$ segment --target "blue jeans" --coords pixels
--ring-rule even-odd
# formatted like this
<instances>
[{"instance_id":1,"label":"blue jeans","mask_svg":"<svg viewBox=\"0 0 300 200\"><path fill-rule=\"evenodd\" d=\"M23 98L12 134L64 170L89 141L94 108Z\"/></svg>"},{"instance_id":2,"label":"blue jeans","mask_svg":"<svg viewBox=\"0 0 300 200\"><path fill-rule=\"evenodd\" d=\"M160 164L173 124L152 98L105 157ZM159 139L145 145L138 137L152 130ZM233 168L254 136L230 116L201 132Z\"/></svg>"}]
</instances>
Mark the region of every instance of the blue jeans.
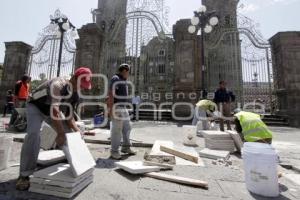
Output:
<instances>
[{"instance_id":1,"label":"blue jeans","mask_svg":"<svg viewBox=\"0 0 300 200\"><path fill-rule=\"evenodd\" d=\"M121 144L121 139L123 136L123 140L122 147L124 148L128 148L131 146L130 139L131 126L130 121L130 116L127 109L122 107L117 107L113 117L112 118L111 137L111 152L119 152L119 148Z\"/></svg>"},{"instance_id":2,"label":"blue jeans","mask_svg":"<svg viewBox=\"0 0 300 200\"><path fill-rule=\"evenodd\" d=\"M40 151L40 136L41 128L43 121L47 122L50 126L51 124L51 119L49 116L45 116L36 106L30 103L28 103L27 108L27 132L21 152L20 167L20 175L24 177L31 176L36 168L37 164L38 155ZM67 126L65 122L64 125L65 133L72 132Z\"/></svg>"}]
</instances>

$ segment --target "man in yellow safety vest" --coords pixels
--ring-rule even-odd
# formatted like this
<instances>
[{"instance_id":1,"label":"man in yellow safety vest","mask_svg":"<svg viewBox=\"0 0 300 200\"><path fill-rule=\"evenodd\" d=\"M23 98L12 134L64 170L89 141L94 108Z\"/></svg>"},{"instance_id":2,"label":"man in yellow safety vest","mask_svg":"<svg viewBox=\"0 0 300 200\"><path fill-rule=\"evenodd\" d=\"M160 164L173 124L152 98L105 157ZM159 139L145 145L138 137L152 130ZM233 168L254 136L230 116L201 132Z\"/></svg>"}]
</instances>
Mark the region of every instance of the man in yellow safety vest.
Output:
<instances>
[{"instance_id":1,"label":"man in yellow safety vest","mask_svg":"<svg viewBox=\"0 0 300 200\"><path fill-rule=\"evenodd\" d=\"M199 120L203 121L202 122L203 131L204 130L208 130L209 128L209 121L210 121L208 117L214 117L214 113L217 109L217 104L209 100L203 99L205 100L201 100L196 104L195 108L195 112L193 120L192 125L196 126Z\"/></svg>"},{"instance_id":2,"label":"man in yellow safety vest","mask_svg":"<svg viewBox=\"0 0 300 200\"><path fill-rule=\"evenodd\" d=\"M236 127L236 129L239 134L244 142L256 142L272 144L272 133L265 123L262 121L260 115L254 113L242 111L239 112L238 112L234 115L234 119Z\"/></svg>"}]
</instances>

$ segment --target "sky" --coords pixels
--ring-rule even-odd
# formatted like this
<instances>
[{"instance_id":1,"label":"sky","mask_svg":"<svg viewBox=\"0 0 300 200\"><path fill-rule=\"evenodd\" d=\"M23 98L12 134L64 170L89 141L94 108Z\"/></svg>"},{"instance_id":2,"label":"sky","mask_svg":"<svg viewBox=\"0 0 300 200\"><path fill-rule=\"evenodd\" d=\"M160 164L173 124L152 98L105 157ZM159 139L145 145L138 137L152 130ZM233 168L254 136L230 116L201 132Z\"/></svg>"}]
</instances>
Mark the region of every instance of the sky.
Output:
<instances>
[{"instance_id":1,"label":"sky","mask_svg":"<svg viewBox=\"0 0 300 200\"><path fill-rule=\"evenodd\" d=\"M39 32L46 26L49 24L49 15L54 13L54 11L58 8L65 14L67 15L74 25L78 28L87 23L92 22L92 17L90 13L91 9L97 7L97 0L1 0L0 23L0 63L4 61L5 49L4 42L11 41L22 41L34 46L34 44ZM281 31L300 31L300 24L298 21L300 17L300 0L240 0L239 7L239 12L240 12L254 20L261 32L264 38L268 39L278 32ZM201 0L166 0L166 3L170 10L169 17L169 22L171 25L181 18L191 18L194 10L196 10L201 4Z\"/></svg>"}]
</instances>

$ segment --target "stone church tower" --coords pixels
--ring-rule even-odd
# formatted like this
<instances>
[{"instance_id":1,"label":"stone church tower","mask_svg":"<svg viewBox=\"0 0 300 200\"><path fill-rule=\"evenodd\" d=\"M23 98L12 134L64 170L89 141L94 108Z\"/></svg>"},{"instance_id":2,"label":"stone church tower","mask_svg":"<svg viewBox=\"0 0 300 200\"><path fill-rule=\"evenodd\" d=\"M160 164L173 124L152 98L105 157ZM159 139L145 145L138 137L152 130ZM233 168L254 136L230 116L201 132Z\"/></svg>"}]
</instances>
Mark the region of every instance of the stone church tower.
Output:
<instances>
[{"instance_id":1,"label":"stone church tower","mask_svg":"<svg viewBox=\"0 0 300 200\"><path fill-rule=\"evenodd\" d=\"M228 88L232 90L236 94L238 102L242 102L242 96L243 92L242 89L243 85L242 74L241 49L241 46L238 32L237 31L238 26L237 19L237 6L240 0L202 0L203 5L207 7L207 12L215 11L219 19L219 24L215 27L213 32L205 36L206 54L206 60L207 72L205 81L207 85L208 90L212 92L217 88L220 80L225 80L228 84ZM221 38L222 34L229 30L233 32L226 34Z\"/></svg>"},{"instance_id":2,"label":"stone church tower","mask_svg":"<svg viewBox=\"0 0 300 200\"><path fill-rule=\"evenodd\" d=\"M101 64L100 68L103 74L106 74L109 78L114 74L118 65L123 62L125 58L126 38L126 25L127 21L126 20L127 0L98 0L98 9L95 10L96 16L96 23L100 28L103 35L103 40Z\"/></svg>"}]
</instances>

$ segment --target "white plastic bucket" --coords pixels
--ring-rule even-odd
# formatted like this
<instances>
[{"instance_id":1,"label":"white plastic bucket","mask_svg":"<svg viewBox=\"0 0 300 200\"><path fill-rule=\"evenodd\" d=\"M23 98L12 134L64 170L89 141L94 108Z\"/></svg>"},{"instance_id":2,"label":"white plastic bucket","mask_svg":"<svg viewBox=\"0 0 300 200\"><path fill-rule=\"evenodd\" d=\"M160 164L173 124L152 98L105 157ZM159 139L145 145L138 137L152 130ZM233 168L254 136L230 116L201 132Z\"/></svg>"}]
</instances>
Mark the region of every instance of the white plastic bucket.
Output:
<instances>
[{"instance_id":1,"label":"white plastic bucket","mask_svg":"<svg viewBox=\"0 0 300 200\"><path fill-rule=\"evenodd\" d=\"M0 171L6 169L8 166L9 157L11 152L11 150L13 143L13 139L12 137L4 136L0 136Z\"/></svg>"},{"instance_id":2,"label":"white plastic bucket","mask_svg":"<svg viewBox=\"0 0 300 200\"><path fill-rule=\"evenodd\" d=\"M259 143L245 143L242 152L245 174L245 180L247 188L250 192L263 196L268 197L275 197L279 196L278 171L277 172L278 162L278 158L277 154L275 150L271 145Z\"/></svg>"}]
</instances>

